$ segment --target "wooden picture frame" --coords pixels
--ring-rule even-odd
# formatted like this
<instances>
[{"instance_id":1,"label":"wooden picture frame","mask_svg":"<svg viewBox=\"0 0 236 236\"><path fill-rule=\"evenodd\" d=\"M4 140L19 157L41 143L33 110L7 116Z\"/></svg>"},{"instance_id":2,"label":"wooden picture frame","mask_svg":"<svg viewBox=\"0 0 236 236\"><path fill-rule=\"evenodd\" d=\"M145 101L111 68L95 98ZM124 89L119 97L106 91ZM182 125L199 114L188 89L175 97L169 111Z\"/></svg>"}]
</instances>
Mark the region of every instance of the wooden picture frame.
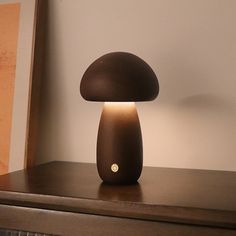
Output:
<instances>
[{"instance_id":1,"label":"wooden picture frame","mask_svg":"<svg viewBox=\"0 0 236 236\"><path fill-rule=\"evenodd\" d=\"M43 40L45 20L44 0L0 0L0 34L5 36L0 38L0 175L32 166L34 163L39 106L40 77L43 71Z\"/></svg>"}]
</instances>

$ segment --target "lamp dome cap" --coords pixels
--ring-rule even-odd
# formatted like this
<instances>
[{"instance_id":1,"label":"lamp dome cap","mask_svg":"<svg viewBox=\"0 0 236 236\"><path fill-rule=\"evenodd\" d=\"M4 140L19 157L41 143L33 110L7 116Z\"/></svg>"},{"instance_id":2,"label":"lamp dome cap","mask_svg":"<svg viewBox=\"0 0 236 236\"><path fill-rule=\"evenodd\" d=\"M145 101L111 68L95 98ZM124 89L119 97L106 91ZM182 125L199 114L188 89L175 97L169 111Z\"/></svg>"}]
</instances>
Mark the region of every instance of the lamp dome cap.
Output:
<instances>
[{"instance_id":1,"label":"lamp dome cap","mask_svg":"<svg viewBox=\"0 0 236 236\"><path fill-rule=\"evenodd\" d=\"M137 56L133 54L125 52L114 52L103 55L96 60L88 67L83 76L80 85L80 92L82 96L85 100L92 101L124 102L127 101L147 101L154 100L157 96L159 92L159 86L157 78L154 72L150 66L143 60Z\"/></svg>"}]
</instances>

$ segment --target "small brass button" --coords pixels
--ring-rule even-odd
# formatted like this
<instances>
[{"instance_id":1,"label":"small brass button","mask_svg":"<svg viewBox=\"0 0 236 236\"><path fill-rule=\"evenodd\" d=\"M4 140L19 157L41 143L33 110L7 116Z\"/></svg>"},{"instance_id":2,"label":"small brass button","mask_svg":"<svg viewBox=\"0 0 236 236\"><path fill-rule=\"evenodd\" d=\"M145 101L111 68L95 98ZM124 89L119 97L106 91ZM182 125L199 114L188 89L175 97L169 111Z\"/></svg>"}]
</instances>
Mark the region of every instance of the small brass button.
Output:
<instances>
[{"instance_id":1,"label":"small brass button","mask_svg":"<svg viewBox=\"0 0 236 236\"><path fill-rule=\"evenodd\" d=\"M111 170L114 172L118 172L119 168L119 166L115 163L111 165Z\"/></svg>"}]
</instances>

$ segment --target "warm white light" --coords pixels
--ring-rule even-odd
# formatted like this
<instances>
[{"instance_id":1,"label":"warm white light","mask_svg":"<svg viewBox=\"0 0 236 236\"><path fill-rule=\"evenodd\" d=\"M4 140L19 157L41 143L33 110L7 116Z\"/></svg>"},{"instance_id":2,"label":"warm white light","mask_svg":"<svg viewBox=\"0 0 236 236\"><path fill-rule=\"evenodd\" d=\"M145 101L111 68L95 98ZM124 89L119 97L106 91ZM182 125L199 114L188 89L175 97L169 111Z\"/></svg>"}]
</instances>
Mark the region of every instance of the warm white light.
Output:
<instances>
[{"instance_id":1,"label":"warm white light","mask_svg":"<svg viewBox=\"0 0 236 236\"><path fill-rule=\"evenodd\" d=\"M121 112L130 112L134 110L136 110L135 103L136 102L105 102L104 105L104 109L111 112L111 111L116 112L120 111Z\"/></svg>"},{"instance_id":2,"label":"warm white light","mask_svg":"<svg viewBox=\"0 0 236 236\"><path fill-rule=\"evenodd\" d=\"M107 112L111 114L119 114L123 116L133 117L132 116L137 113L136 109L135 102L106 102L104 103L103 112Z\"/></svg>"},{"instance_id":3,"label":"warm white light","mask_svg":"<svg viewBox=\"0 0 236 236\"><path fill-rule=\"evenodd\" d=\"M135 106L135 102L105 102L104 105L107 106Z\"/></svg>"}]
</instances>

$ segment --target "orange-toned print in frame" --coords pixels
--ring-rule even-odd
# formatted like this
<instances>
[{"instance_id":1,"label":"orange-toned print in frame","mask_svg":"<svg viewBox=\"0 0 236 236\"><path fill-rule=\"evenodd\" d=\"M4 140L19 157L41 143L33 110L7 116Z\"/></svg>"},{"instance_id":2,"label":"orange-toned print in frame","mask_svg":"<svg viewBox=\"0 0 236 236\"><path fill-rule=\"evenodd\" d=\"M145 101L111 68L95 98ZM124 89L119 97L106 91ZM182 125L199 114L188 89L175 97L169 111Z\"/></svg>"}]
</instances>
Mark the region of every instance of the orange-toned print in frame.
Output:
<instances>
[{"instance_id":1,"label":"orange-toned print in frame","mask_svg":"<svg viewBox=\"0 0 236 236\"><path fill-rule=\"evenodd\" d=\"M12 122L13 107L14 89L16 69L17 42L18 36L19 25L20 3L16 3L12 4L0 4L0 174L4 174L8 172L8 167L10 151L11 126Z\"/></svg>"}]
</instances>

